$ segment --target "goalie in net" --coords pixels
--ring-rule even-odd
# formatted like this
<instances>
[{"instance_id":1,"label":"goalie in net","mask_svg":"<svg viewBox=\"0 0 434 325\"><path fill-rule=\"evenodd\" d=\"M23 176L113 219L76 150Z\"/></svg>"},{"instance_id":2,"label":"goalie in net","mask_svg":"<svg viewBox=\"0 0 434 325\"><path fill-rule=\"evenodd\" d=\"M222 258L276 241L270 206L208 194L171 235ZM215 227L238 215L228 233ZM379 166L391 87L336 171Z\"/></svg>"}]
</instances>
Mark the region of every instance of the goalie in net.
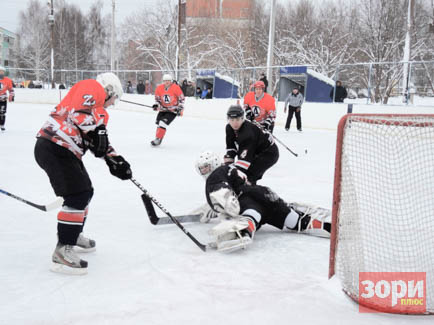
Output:
<instances>
[{"instance_id":1,"label":"goalie in net","mask_svg":"<svg viewBox=\"0 0 434 325\"><path fill-rule=\"evenodd\" d=\"M280 229L314 235L322 237L330 237L331 225L329 221L330 215L330 210L298 203L287 203L268 187L257 185L251 185L247 183L247 177L233 165L223 165L218 156L209 150L200 155L196 163L196 171L206 179L206 194L207 204L199 209L202 216L201 222L207 222L218 216L221 222L210 230L210 235L214 236L216 248L224 253L246 248L252 243L255 233L263 224L268 224Z\"/></svg>"}]
</instances>

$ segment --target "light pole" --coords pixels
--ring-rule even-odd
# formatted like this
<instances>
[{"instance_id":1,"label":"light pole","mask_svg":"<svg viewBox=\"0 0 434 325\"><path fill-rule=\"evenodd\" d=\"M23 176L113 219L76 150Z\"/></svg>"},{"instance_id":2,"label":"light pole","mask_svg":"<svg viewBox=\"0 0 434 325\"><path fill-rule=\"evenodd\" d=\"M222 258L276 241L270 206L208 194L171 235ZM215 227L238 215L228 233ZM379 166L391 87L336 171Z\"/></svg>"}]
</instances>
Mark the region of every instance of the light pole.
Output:
<instances>
[{"instance_id":1,"label":"light pole","mask_svg":"<svg viewBox=\"0 0 434 325\"><path fill-rule=\"evenodd\" d=\"M267 61L267 72L268 86L269 92L273 92L273 88L272 83L273 85L272 72L273 59L274 45L275 23L276 1L277 0L272 0L271 3L270 19L269 36L268 48Z\"/></svg>"},{"instance_id":2,"label":"light pole","mask_svg":"<svg viewBox=\"0 0 434 325\"><path fill-rule=\"evenodd\" d=\"M111 33L111 71L114 71L115 69L115 26L115 0L112 0L112 14Z\"/></svg>"},{"instance_id":3,"label":"light pole","mask_svg":"<svg viewBox=\"0 0 434 325\"><path fill-rule=\"evenodd\" d=\"M48 21L51 31L51 66L50 64L51 70L51 84L52 88L55 88L54 77L54 13L53 0L51 0L50 4L49 2L50 8L50 12L48 17Z\"/></svg>"}]
</instances>

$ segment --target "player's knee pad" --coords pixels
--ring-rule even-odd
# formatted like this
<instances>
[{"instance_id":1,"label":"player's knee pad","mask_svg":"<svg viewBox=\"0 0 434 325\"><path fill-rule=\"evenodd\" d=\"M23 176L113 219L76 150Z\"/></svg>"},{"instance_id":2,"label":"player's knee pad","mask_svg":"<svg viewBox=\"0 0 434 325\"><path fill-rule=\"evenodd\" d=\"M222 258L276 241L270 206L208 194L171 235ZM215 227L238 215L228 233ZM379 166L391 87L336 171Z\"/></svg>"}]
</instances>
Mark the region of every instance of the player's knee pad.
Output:
<instances>
[{"instance_id":1,"label":"player's knee pad","mask_svg":"<svg viewBox=\"0 0 434 325\"><path fill-rule=\"evenodd\" d=\"M158 122L158 126L161 128L166 129L168 126L167 119L164 118Z\"/></svg>"},{"instance_id":2,"label":"player's knee pad","mask_svg":"<svg viewBox=\"0 0 434 325\"><path fill-rule=\"evenodd\" d=\"M240 214L243 216L249 217L254 219L256 222L256 224L259 224L262 218L262 216L260 212L255 209L250 209L250 208L245 210Z\"/></svg>"},{"instance_id":3,"label":"player's knee pad","mask_svg":"<svg viewBox=\"0 0 434 325\"><path fill-rule=\"evenodd\" d=\"M82 210L84 211L88 205L93 195L93 188L89 191L83 192L75 194L69 195L64 196L64 205L73 209Z\"/></svg>"}]
</instances>

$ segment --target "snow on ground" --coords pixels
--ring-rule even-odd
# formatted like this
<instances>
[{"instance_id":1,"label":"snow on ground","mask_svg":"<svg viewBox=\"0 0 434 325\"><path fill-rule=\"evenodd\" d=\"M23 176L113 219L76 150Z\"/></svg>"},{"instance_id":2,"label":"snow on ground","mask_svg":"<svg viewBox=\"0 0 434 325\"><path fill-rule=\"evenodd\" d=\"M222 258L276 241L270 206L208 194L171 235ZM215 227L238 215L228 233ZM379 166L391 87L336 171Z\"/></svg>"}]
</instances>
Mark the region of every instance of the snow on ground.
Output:
<instances>
[{"instance_id":1,"label":"snow on ground","mask_svg":"<svg viewBox=\"0 0 434 325\"><path fill-rule=\"evenodd\" d=\"M248 250L227 255L214 251L203 253L175 225L153 226L149 223L140 197L141 193L130 181L122 181L110 175L105 163L88 153L83 159L96 189L85 232L97 241L97 251L83 256L89 263L89 274L77 277L50 273L49 268L56 241L56 212L42 212L4 195L0 195L0 214L3 225L0 229L1 266L0 271L0 324L250 324L365 324L369 322L380 324L400 324L433 322L429 316L410 316L379 314L359 314L357 305L343 294L337 281L327 279L329 240L284 232L265 225L257 234L253 244ZM152 148L149 143L155 135L154 113L112 110L109 125L110 138L117 151L131 163L135 178L174 215L186 213L204 203L204 183L193 167L197 156L204 150L210 149L224 155L225 107L208 100L208 109L221 109L222 119L190 117L177 118L169 128L161 147ZM334 168L335 130L304 128L304 133L284 132L280 123L275 130L275 136L301 155L297 159L280 146L280 160L264 177L262 184L270 186L287 201L304 201L331 208ZM55 199L47 177L34 161L33 154L35 136L53 105L39 104L9 103L6 132L0 135L0 188L37 203L46 204ZM213 225L189 224L187 229L202 242L208 242L207 230Z\"/></svg>"}]
</instances>

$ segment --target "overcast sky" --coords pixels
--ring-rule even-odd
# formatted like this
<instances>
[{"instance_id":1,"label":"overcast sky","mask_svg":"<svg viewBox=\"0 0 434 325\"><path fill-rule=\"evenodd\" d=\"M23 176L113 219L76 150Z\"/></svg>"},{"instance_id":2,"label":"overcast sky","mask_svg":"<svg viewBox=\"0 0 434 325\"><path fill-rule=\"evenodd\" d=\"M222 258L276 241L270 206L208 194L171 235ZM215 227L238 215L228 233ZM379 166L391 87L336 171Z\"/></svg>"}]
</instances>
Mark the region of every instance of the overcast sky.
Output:
<instances>
[{"instance_id":1,"label":"overcast sky","mask_svg":"<svg viewBox=\"0 0 434 325\"><path fill-rule=\"evenodd\" d=\"M0 0L1 3L0 8L0 27L2 27L13 32L17 32L19 12L26 9L29 0ZM119 23L126 17L133 13L135 10L143 8L143 6L154 6L159 0L116 0L116 19ZM86 14L90 7L97 0L67 0L67 2L77 4L82 10ZM111 11L112 0L103 0L104 6L104 14L110 13ZM39 0L43 3L47 3L47 0ZM48 6L47 8L47 16L48 14Z\"/></svg>"},{"instance_id":2,"label":"overcast sky","mask_svg":"<svg viewBox=\"0 0 434 325\"><path fill-rule=\"evenodd\" d=\"M13 32L17 32L19 12L26 9L29 0L0 0L1 4L0 9L0 27L2 27ZM145 6L154 6L160 1L168 1L166 0L116 0L116 21L121 22L128 16L135 11L140 10ZM97 0L66 0L67 2L78 4L84 13L87 13L90 7ZM112 0L103 0L104 6L104 15L110 13L111 11ZM47 3L47 0L39 0L43 3ZM279 2L284 2L288 0L279 0ZM268 1L271 3L271 0L263 0ZM48 6L47 8L47 16L48 14Z\"/></svg>"}]
</instances>

